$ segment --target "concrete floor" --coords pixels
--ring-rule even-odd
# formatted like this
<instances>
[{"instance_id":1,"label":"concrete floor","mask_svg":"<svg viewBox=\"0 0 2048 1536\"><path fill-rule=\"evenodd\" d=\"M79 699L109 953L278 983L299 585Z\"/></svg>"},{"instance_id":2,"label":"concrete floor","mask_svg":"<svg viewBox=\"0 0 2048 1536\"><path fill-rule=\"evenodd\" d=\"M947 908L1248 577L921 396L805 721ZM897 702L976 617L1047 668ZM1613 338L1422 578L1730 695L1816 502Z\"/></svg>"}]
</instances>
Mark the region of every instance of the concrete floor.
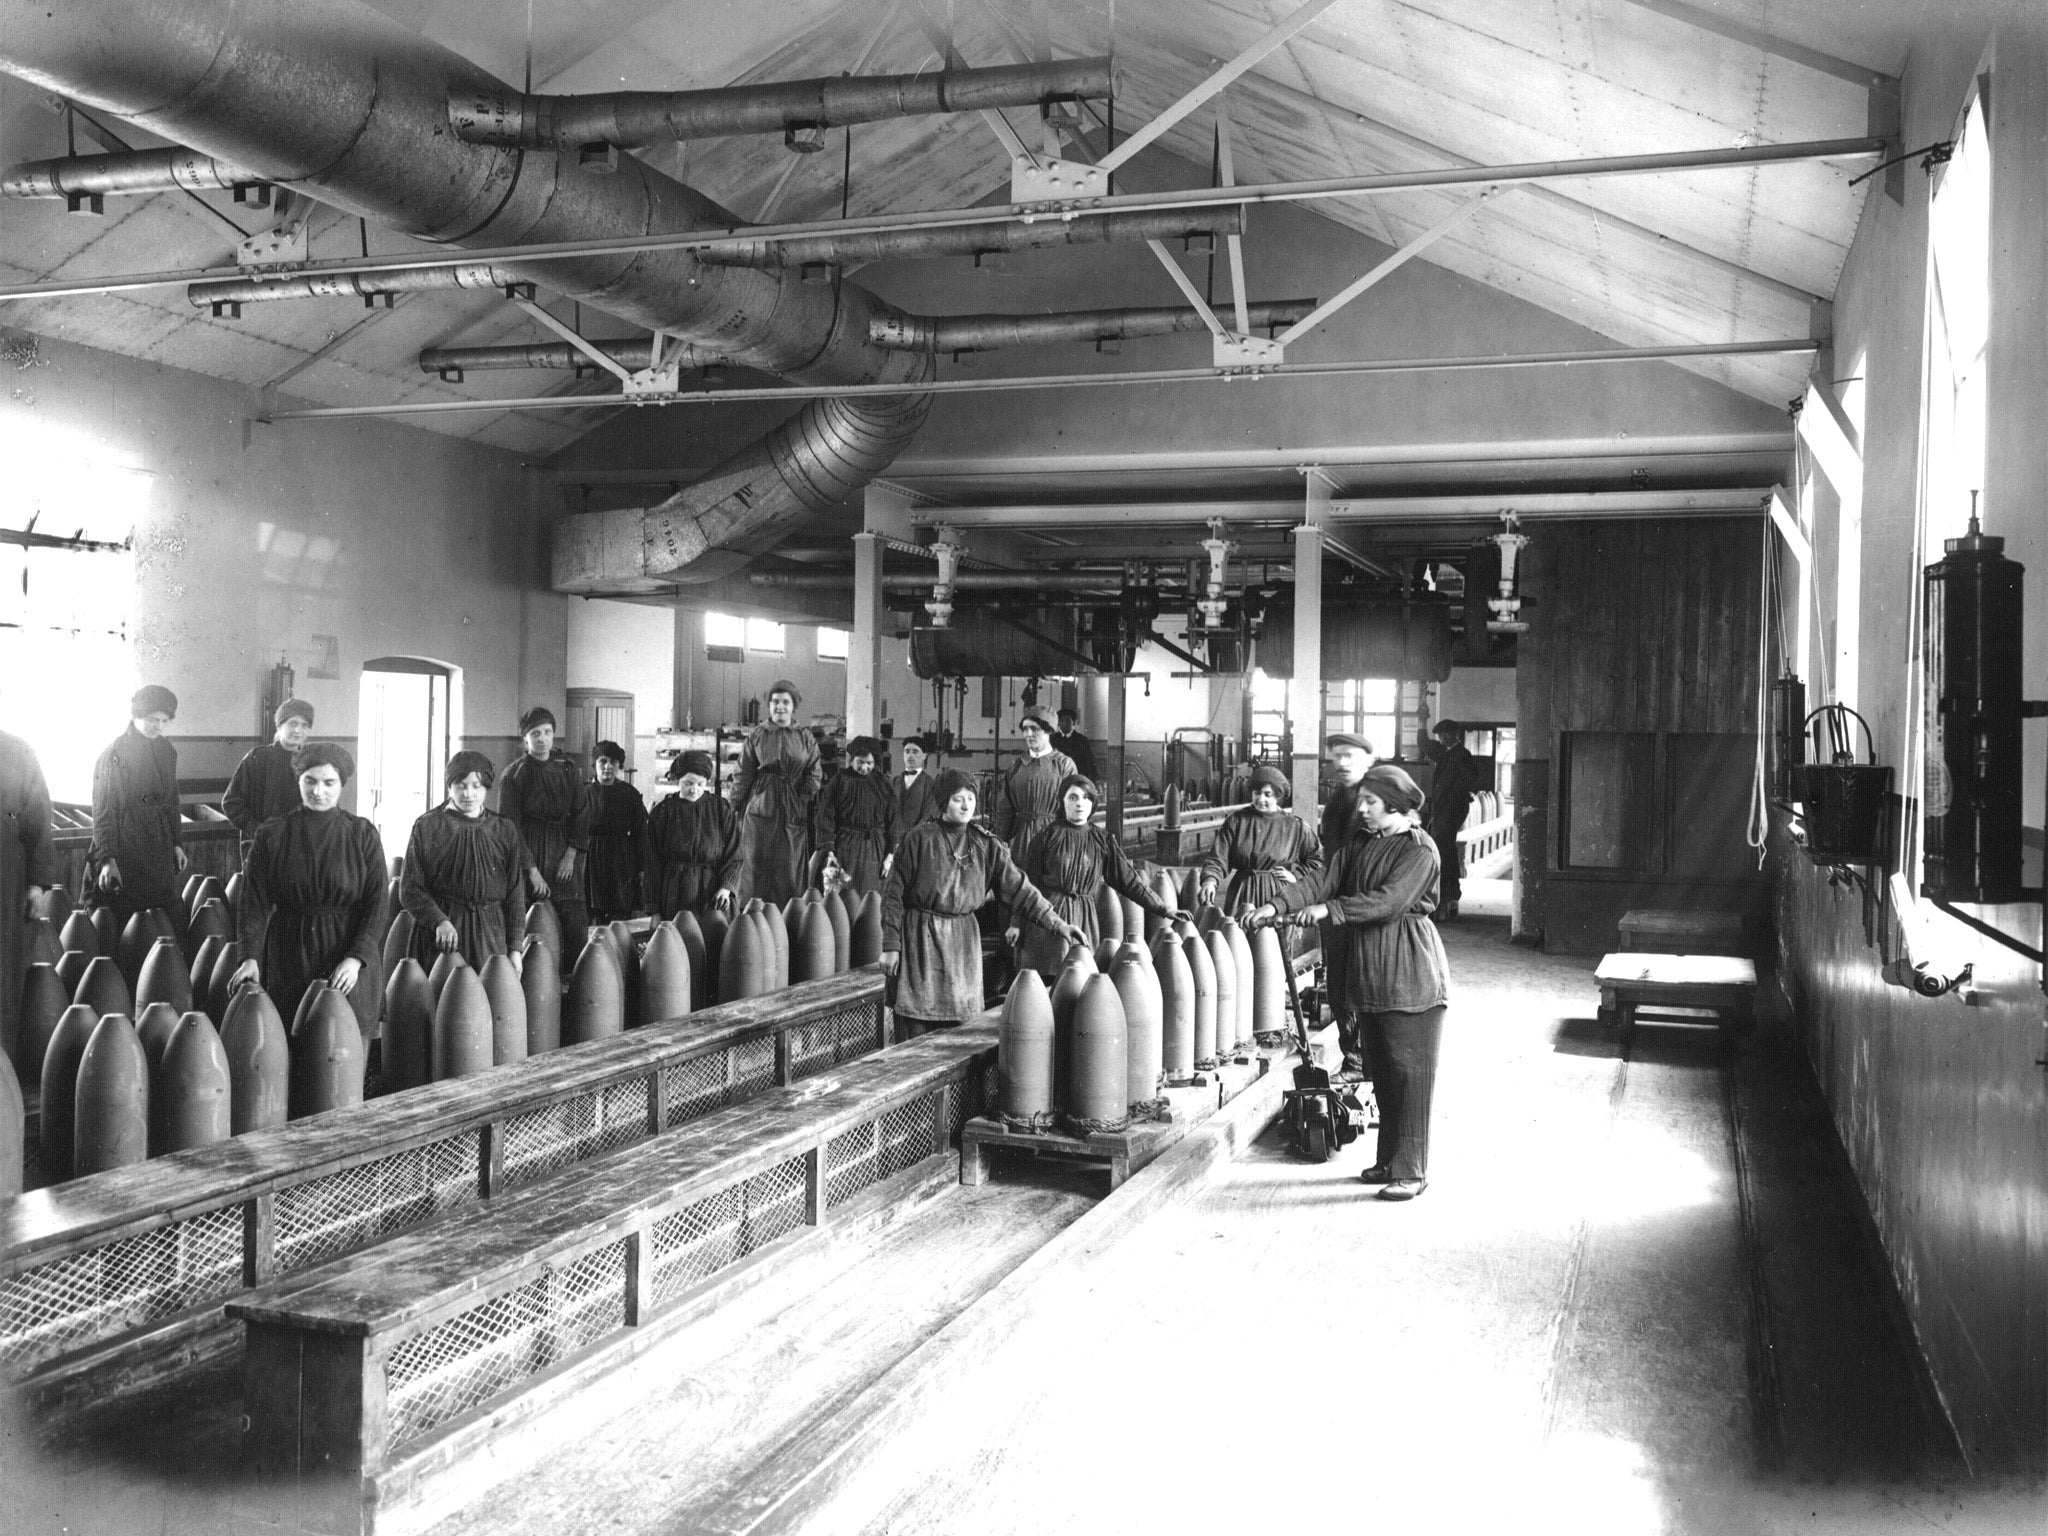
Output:
<instances>
[{"instance_id":1,"label":"concrete floor","mask_svg":"<svg viewBox=\"0 0 2048 1536\"><path fill-rule=\"evenodd\" d=\"M1731 1060L1710 1031L1642 1027L1628 1064L1593 1020L1592 960L1551 957L1508 943L1505 882L1475 882L1446 938L1454 970L1428 1193L1409 1206L1376 1202L1354 1177L1373 1154L1371 1135L1323 1167L1298 1162L1271 1136L1062 1279L1058 1294L860 1443L854 1469L801 1530L881 1536L999 1536L1116 1529L1246 1530L1283 1520L1350 1530L1392 1521L1426 1532L1568 1530L1576 1536L1727 1532L2042 1531L2048 1516L2041 1489L1967 1481L1928 1408L1817 1095L1787 1031L1768 1022ZM500 1445L401 1524L457 1533L741 1530L720 1500L903 1362L1099 1199L1102 1180L1039 1163L998 1165L993 1182L904 1211L870 1240L805 1258ZM18 1531L230 1531L235 1389L224 1373L135 1435L135 1416L79 1436L0 1500Z\"/></svg>"}]
</instances>

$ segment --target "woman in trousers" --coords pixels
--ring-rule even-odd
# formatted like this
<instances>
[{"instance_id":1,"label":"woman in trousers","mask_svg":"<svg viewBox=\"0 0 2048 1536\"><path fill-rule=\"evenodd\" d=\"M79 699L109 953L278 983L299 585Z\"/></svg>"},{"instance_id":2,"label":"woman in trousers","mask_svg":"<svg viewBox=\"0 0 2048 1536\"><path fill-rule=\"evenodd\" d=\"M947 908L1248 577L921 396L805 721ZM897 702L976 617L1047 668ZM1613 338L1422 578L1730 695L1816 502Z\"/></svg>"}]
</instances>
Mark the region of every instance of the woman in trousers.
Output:
<instances>
[{"instance_id":1,"label":"woman in trousers","mask_svg":"<svg viewBox=\"0 0 2048 1536\"><path fill-rule=\"evenodd\" d=\"M1359 827L1326 868L1282 889L1252 915L1254 922L1292 914L1302 921L1328 921L1343 927L1347 993L1358 1011L1363 1043L1381 1115L1376 1162L1360 1176L1386 1200L1411 1200L1426 1190L1431 1103L1447 999L1448 971L1441 940L1430 916L1439 900L1440 870L1438 848L1421 825L1422 792L1400 768L1382 763L1369 769L1356 788Z\"/></svg>"}]
</instances>

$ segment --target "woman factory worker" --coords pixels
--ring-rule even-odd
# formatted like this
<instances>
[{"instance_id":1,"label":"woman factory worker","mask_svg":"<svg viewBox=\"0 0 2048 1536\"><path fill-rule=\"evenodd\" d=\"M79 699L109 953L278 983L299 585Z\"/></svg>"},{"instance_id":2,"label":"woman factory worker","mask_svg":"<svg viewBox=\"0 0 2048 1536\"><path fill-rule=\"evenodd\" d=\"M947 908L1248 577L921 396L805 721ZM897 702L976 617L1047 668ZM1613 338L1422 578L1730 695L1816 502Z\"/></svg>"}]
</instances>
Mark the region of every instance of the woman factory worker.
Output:
<instances>
[{"instance_id":1,"label":"woman factory worker","mask_svg":"<svg viewBox=\"0 0 2048 1536\"><path fill-rule=\"evenodd\" d=\"M735 783L735 801L744 829L744 860L749 895L782 904L804 891L811 841L811 814L823 779L819 750L811 731L792 723L801 696L791 682L780 680L771 685L767 699L768 721L756 727L743 747Z\"/></svg>"},{"instance_id":2,"label":"woman factory worker","mask_svg":"<svg viewBox=\"0 0 2048 1536\"><path fill-rule=\"evenodd\" d=\"M1381 1117L1376 1162L1360 1175L1363 1183L1381 1185L1380 1199L1412 1200L1426 1189L1431 1102L1447 999L1448 969L1442 942L1430 917L1439 899L1439 855L1419 816L1425 799L1413 780L1398 767L1383 763L1368 770L1356 787L1360 828L1324 869L1282 889L1251 915L1254 923L1289 914L1342 926L1349 942L1342 949L1349 997L1357 1011Z\"/></svg>"},{"instance_id":3,"label":"woman factory worker","mask_svg":"<svg viewBox=\"0 0 2048 1536\"><path fill-rule=\"evenodd\" d=\"M1119 844L1104 829L1090 825L1098 789L1084 774L1072 773L1060 785L1061 819L1033 834L1019 867L1066 923L1081 930L1091 950L1101 939L1095 896L1104 884L1162 917L1174 916L1174 909L1144 883ZM1013 925L1005 935L1015 948L1017 968L1037 970L1045 978L1057 977L1066 951L1062 937L1036 925L1027 932Z\"/></svg>"},{"instance_id":4,"label":"woman factory worker","mask_svg":"<svg viewBox=\"0 0 2048 1536\"><path fill-rule=\"evenodd\" d=\"M310 984L322 979L347 999L366 1040L375 1032L383 993L381 947L388 867L375 825L340 808L341 791L356 767L349 751L332 743L313 743L293 755L300 805L259 825L246 862L238 918L238 937L244 959L233 975L234 987L250 981L263 985L285 1019L292 1018Z\"/></svg>"},{"instance_id":5,"label":"woman factory worker","mask_svg":"<svg viewBox=\"0 0 2048 1536\"><path fill-rule=\"evenodd\" d=\"M883 971L897 978L896 1012L901 1039L975 1018L983 1010L981 940L975 913L994 893L1021 919L1048 929L1065 943L1086 940L1083 929L1063 919L1015 865L1003 843L973 822L978 798L971 779L954 769L940 774L941 818L909 830L901 841L882 895Z\"/></svg>"},{"instance_id":6,"label":"woman factory worker","mask_svg":"<svg viewBox=\"0 0 2048 1536\"><path fill-rule=\"evenodd\" d=\"M882 746L874 737L860 736L848 743L845 770L825 786L817 802L817 850L835 855L851 886L861 895L880 890L900 833L896 817L897 797L893 786L875 770Z\"/></svg>"},{"instance_id":7,"label":"woman factory worker","mask_svg":"<svg viewBox=\"0 0 2048 1536\"><path fill-rule=\"evenodd\" d=\"M132 695L129 728L102 752L95 765L92 798L93 836L90 851L100 901L122 915L155 907L168 908L178 895L177 878L188 862L181 842L176 750L162 734L177 712L177 697L168 688L149 684Z\"/></svg>"},{"instance_id":8,"label":"woman factory worker","mask_svg":"<svg viewBox=\"0 0 2048 1536\"><path fill-rule=\"evenodd\" d=\"M572 756L553 750L557 726L551 711L539 706L529 709L519 721L525 753L504 769L499 794L500 812L514 824L532 861L527 874L535 897L551 901L559 919L565 947L572 957L579 953L589 925L579 864L589 848L588 808L581 776Z\"/></svg>"},{"instance_id":9,"label":"woman factory worker","mask_svg":"<svg viewBox=\"0 0 2048 1536\"><path fill-rule=\"evenodd\" d=\"M1326 861L1333 860L1349 839L1355 827L1359 784L1377 758L1369 739L1353 733L1337 733L1327 737L1326 746L1334 780L1321 812L1320 837ZM1326 923L1319 934L1329 999L1342 1050L1342 1078L1349 1082L1361 1081L1369 1075L1359 1031L1358 1009L1348 995L1345 979L1351 972L1341 955L1351 936L1340 924Z\"/></svg>"},{"instance_id":10,"label":"woman factory worker","mask_svg":"<svg viewBox=\"0 0 2048 1536\"><path fill-rule=\"evenodd\" d=\"M1323 867L1322 847L1315 830L1283 809L1288 784L1284 774L1263 763L1251 773L1251 804L1230 814L1218 829L1200 871L1199 896L1203 904L1219 904L1225 912L1235 913L1264 904L1279 888Z\"/></svg>"},{"instance_id":11,"label":"woman factory worker","mask_svg":"<svg viewBox=\"0 0 2048 1536\"><path fill-rule=\"evenodd\" d=\"M518 830L509 818L484 809L496 773L491 761L480 752L463 751L450 758L444 777L448 801L415 821L408 843L401 887L401 905L415 920L411 956L430 966L440 951L456 949L475 970L494 954L515 953L524 930L525 886L531 862Z\"/></svg>"},{"instance_id":12,"label":"woman factory worker","mask_svg":"<svg viewBox=\"0 0 2048 1536\"><path fill-rule=\"evenodd\" d=\"M602 739L593 752L595 782L585 786L586 815L591 843L584 890L592 919L601 923L631 917L641 906L647 810L639 791L622 778L626 754L620 744Z\"/></svg>"},{"instance_id":13,"label":"woman factory worker","mask_svg":"<svg viewBox=\"0 0 2048 1536\"><path fill-rule=\"evenodd\" d=\"M273 711L274 740L251 749L237 766L222 797L222 811L240 832L240 847L245 859L259 827L266 821L300 807L302 800L295 759L310 739L314 724L315 708L305 700L287 699Z\"/></svg>"},{"instance_id":14,"label":"woman factory worker","mask_svg":"<svg viewBox=\"0 0 2048 1536\"><path fill-rule=\"evenodd\" d=\"M661 917L672 918L685 910L701 914L711 906L730 911L742 874L742 833L738 816L712 789L716 771L709 753L687 750L675 759L671 772L679 787L675 794L659 801L649 817L647 836L647 882L652 909Z\"/></svg>"},{"instance_id":15,"label":"woman factory worker","mask_svg":"<svg viewBox=\"0 0 2048 1536\"><path fill-rule=\"evenodd\" d=\"M1051 747L1052 726L1045 714L1035 711L1026 714L1020 724L1027 753L1007 771L995 796L993 823L995 834L1005 840L1014 859L1020 858L1031 836L1041 828L1052 823L1058 815L1061 783L1077 770L1071 759Z\"/></svg>"}]
</instances>

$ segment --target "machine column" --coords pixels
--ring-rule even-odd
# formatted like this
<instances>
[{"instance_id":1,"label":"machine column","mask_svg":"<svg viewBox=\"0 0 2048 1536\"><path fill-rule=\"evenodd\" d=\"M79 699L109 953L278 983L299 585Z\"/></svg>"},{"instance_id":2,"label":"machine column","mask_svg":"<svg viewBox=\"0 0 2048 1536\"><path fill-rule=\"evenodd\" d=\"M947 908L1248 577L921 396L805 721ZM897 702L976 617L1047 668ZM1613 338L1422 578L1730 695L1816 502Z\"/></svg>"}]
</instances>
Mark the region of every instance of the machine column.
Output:
<instances>
[{"instance_id":1,"label":"machine column","mask_svg":"<svg viewBox=\"0 0 2048 1536\"><path fill-rule=\"evenodd\" d=\"M875 733L880 717L879 696L880 638L885 612L883 592L884 544L879 534L864 531L853 536L855 558L853 627L846 666L848 738Z\"/></svg>"},{"instance_id":2,"label":"machine column","mask_svg":"<svg viewBox=\"0 0 2048 1536\"><path fill-rule=\"evenodd\" d=\"M1321 636L1322 573L1324 548L1321 515L1329 499L1327 480L1312 468L1307 477L1307 502L1304 522L1293 529L1295 586L1293 624L1293 675L1289 691L1289 713L1293 744L1290 777L1295 814L1313 820L1319 801L1318 773L1323 725Z\"/></svg>"}]
</instances>

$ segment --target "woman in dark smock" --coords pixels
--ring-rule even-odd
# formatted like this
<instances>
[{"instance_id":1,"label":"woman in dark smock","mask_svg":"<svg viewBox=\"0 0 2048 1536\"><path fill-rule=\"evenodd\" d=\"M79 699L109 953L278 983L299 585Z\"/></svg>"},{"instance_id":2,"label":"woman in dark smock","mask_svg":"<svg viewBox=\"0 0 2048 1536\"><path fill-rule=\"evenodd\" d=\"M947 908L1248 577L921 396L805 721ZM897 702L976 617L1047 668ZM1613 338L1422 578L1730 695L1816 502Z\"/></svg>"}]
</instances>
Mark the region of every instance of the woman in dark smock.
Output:
<instances>
[{"instance_id":1,"label":"woman in dark smock","mask_svg":"<svg viewBox=\"0 0 2048 1536\"><path fill-rule=\"evenodd\" d=\"M560 921L564 946L572 956L580 952L590 917L584 901L583 867L590 844L588 809L581 773L571 755L553 750L557 726L551 711L537 706L522 715L520 726L526 752L503 770L499 791L499 810L515 827L532 862L528 873L534 896L550 901Z\"/></svg>"},{"instance_id":2,"label":"woman in dark smock","mask_svg":"<svg viewBox=\"0 0 2048 1536\"><path fill-rule=\"evenodd\" d=\"M1353 733L1337 733L1327 737L1326 748L1334 773L1334 783L1321 811L1320 840L1328 861L1348 842L1355 824L1360 782L1376 759L1369 739ZM1319 936L1330 1006L1340 1039L1343 1080L1363 1081L1369 1074L1360 1033L1358 1010L1345 989L1349 967L1342 953L1350 941L1349 930L1336 923L1323 923Z\"/></svg>"},{"instance_id":3,"label":"woman in dark smock","mask_svg":"<svg viewBox=\"0 0 2048 1536\"><path fill-rule=\"evenodd\" d=\"M769 720L752 731L742 751L733 794L743 827L747 895L782 904L806 890L812 814L823 778L819 749L811 732L792 723L801 697L792 683L780 679L771 686L767 702Z\"/></svg>"},{"instance_id":4,"label":"woman in dark smock","mask_svg":"<svg viewBox=\"0 0 2048 1536\"><path fill-rule=\"evenodd\" d=\"M585 787L590 848L586 879L587 901L593 921L604 923L630 917L641 907L647 811L639 791L621 777L626 754L616 742L600 741L594 751L596 782Z\"/></svg>"},{"instance_id":5,"label":"woman in dark smock","mask_svg":"<svg viewBox=\"0 0 2048 1536\"><path fill-rule=\"evenodd\" d=\"M881 744L873 738L862 736L847 745L847 768L822 789L817 805L817 840L819 850L833 852L850 885L861 894L880 891L898 836L896 789L875 771Z\"/></svg>"},{"instance_id":6,"label":"woman in dark smock","mask_svg":"<svg viewBox=\"0 0 2048 1536\"><path fill-rule=\"evenodd\" d=\"M472 968L480 969L490 955L514 952L524 932L525 886L530 862L518 830L508 818L484 809L496 770L482 752L464 751L450 759L445 776L449 802L415 820L408 843L399 900L415 924L410 954L428 967L443 949L458 949Z\"/></svg>"},{"instance_id":7,"label":"woman in dark smock","mask_svg":"<svg viewBox=\"0 0 2048 1536\"><path fill-rule=\"evenodd\" d=\"M1020 867L1064 922L1081 930L1091 951L1101 938L1096 895L1104 884L1161 917L1172 917L1174 909L1144 882L1119 844L1104 829L1090 825L1098 789L1086 776L1074 772L1061 784L1061 820L1038 831L1027 845ZM1063 937L1037 925L1024 930L1013 926L1008 933L1019 969L1033 969L1049 979L1058 976L1067 946Z\"/></svg>"},{"instance_id":8,"label":"woman in dark smock","mask_svg":"<svg viewBox=\"0 0 2048 1536\"><path fill-rule=\"evenodd\" d=\"M1200 899L1233 914L1264 904L1281 888L1323 867L1322 845L1315 830L1282 808L1288 781L1278 770L1263 764L1252 772L1252 805L1231 813L1218 829L1200 872Z\"/></svg>"},{"instance_id":9,"label":"woman in dark smock","mask_svg":"<svg viewBox=\"0 0 2048 1536\"><path fill-rule=\"evenodd\" d=\"M1296 913L1340 925L1350 941L1343 949L1348 996L1359 1012L1360 1028L1381 1114L1377 1158L1360 1179L1382 1186L1381 1199L1410 1200L1426 1189L1431 1103L1447 1000L1448 967L1440 936L1430 916L1439 901L1440 869L1438 848L1419 822L1424 796L1407 773L1385 763L1371 768L1357 786L1360 827L1325 869L1279 891L1253 918Z\"/></svg>"},{"instance_id":10,"label":"woman in dark smock","mask_svg":"<svg viewBox=\"0 0 2048 1536\"><path fill-rule=\"evenodd\" d=\"M1035 712L1025 715L1020 725L1027 753L1008 770L994 794L993 827L996 835L1004 839L1014 858L1020 858L1032 835L1058 818L1060 785L1077 770L1071 759L1051 748L1051 725L1044 715Z\"/></svg>"},{"instance_id":11,"label":"woman in dark smock","mask_svg":"<svg viewBox=\"0 0 2048 1536\"><path fill-rule=\"evenodd\" d=\"M177 899L179 879L188 862L181 841L176 750L161 734L176 714L177 698L168 688L150 684L132 695L130 727L100 755L95 766L93 785L93 838L90 853L100 902L122 915L154 907L168 908Z\"/></svg>"},{"instance_id":12,"label":"woman in dark smock","mask_svg":"<svg viewBox=\"0 0 2048 1536\"><path fill-rule=\"evenodd\" d=\"M742 878L742 835L738 816L711 788L716 770L708 753L694 751L682 753L676 761L678 792L658 802L650 815L646 839L647 879L651 908L666 919L685 911L702 914L714 905L729 910Z\"/></svg>"},{"instance_id":13,"label":"woman in dark smock","mask_svg":"<svg viewBox=\"0 0 2048 1536\"><path fill-rule=\"evenodd\" d=\"M238 936L245 959L235 972L234 983L260 982L288 1022L313 981L324 980L346 997L366 1039L375 1033L382 999L381 931L387 885L387 867L379 834L372 823L339 808L341 788L354 773L353 757L340 746L315 742L295 755L301 805L259 825L246 862L238 918Z\"/></svg>"},{"instance_id":14,"label":"woman in dark smock","mask_svg":"<svg viewBox=\"0 0 2048 1536\"><path fill-rule=\"evenodd\" d=\"M49 916L49 890L60 882L60 866L52 839L50 796L37 757L27 741L0 731L0 1050L13 1050L18 1038L22 980L27 964L30 936L27 921Z\"/></svg>"},{"instance_id":15,"label":"woman in dark smock","mask_svg":"<svg viewBox=\"0 0 2048 1536\"><path fill-rule=\"evenodd\" d=\"M975 913L993 894L1022 920L1052 930L1064 944L1084 938L1083 930L1064 921L1015 864L1001 840L973 823L977 796L972 782L955 769L940 775L941 819L912 828L901 840L882 896L883 970L897 977L896 1008L900 1038L971 1020L983 1011L981 938Z\"/></svg>"}]
</instances>

